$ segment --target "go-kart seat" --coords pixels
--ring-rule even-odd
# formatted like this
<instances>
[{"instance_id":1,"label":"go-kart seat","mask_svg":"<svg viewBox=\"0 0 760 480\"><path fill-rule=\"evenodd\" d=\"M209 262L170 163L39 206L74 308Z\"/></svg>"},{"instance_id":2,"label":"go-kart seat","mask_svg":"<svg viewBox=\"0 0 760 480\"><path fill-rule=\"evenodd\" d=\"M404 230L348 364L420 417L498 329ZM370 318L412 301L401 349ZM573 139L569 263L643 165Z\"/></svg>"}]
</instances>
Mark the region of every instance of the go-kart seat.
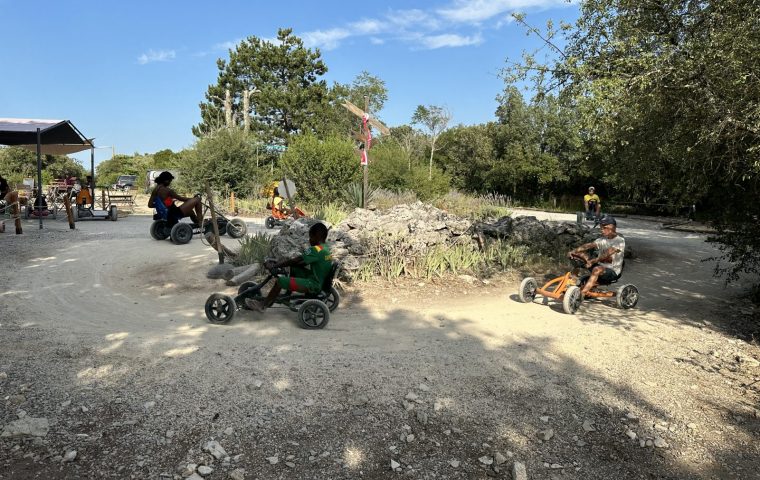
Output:
<instances>
[{"instance_id":1,"label":"go-kart seat","mask_svg":"<svg viewBox=\"0 0 760 480\"><path fill-rule=\"evenodd\" d=\"M169 226L173 226L174 224L178 223L181 218L177 218L177 215L172 215L170 219L169 210L165 205L161 199L157 198L154 201L154 207L157 213L153 215L154 220L165 220L168 222Z\"/></svg>"},{"instance_id":2,"label":"go-kart seat","mask_svg":"<svg viewBox=\"0 0 760 480\"><path fill-rule=\"evenodd\" d=\"M324 280L322 287L322 291L329 294L331 289L333 285L334 280L340 268L340 262L334 262L330 270Z\"/></svg>"},{"instance_id":3,"label":"go-kart seat","mask_svg":"<svg viewBox=\"0 0 760 480\"><path fill-rule=\"evenodd\" d=\"M597 286L607 286L618 282L622 277L625 267L625 261L623 261L620 274L615 280L609 281L605 281L601 279L598 279ZM583 285L587 281L591 274L588 274L581 277L580 282Z\"/></svg>"}]
</instances>

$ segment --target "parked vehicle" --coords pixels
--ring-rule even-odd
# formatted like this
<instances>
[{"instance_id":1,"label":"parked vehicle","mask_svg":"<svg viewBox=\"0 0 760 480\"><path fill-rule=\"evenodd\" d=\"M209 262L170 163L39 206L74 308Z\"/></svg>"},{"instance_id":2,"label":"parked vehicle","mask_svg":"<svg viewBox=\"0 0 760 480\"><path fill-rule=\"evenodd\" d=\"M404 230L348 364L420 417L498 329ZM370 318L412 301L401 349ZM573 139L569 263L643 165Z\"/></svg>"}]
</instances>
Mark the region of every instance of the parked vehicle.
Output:
<instances>
[{"instance_id":1,"label":"parked vehicle","mask_svg":"<svg viewBox=\"0 0 760 480\"><path fill-rule=\"evenodd\" d=\"M113 185L113 189L123 191L128 190L134 187L136 180L136 175L122 175L118 177L117 182Z\"/></svg>"}]
</instances>

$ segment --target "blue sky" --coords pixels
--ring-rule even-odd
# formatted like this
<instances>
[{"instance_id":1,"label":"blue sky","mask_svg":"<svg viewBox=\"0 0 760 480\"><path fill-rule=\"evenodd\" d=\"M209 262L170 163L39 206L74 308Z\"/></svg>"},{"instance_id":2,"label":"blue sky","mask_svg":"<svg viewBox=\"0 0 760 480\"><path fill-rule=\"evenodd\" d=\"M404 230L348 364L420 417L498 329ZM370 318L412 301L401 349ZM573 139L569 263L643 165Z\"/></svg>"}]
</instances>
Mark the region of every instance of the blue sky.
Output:
<instances>
[{"instance_id":1,"label":"blue sky","mask_svg":"<svg viewBox=\"0 0 760 480\"><path fill-rule=\"evenodd\" d=\"M389 126L408 123L417 104L446 105L453 115L453 124L474 124L494 119L495 97L505 87L498 75L507 58L518 59L523 50L533 50L541 43L509 18L512 12L524 12L532 25L543 26L548 18L573 22L578 16L577 2L562 0L465 0L360 2L256 1L133 0L129 1L85 0L53 1L0 0L0 117L70 119L85 135L95 137L97 146L115 146L117 153L152 152L168 147L176 151L192 145L191 126L199 121L198 104L217 75L216 58L227 58L227 49L249 35L273 39L279 27L289 27L311 47L319 47L328 69L327 82L350 83L363 69L385 80L390 96L379 116ZM111 149L97 150L96 161L110 158Z\"/></svg>"}]
</instances>

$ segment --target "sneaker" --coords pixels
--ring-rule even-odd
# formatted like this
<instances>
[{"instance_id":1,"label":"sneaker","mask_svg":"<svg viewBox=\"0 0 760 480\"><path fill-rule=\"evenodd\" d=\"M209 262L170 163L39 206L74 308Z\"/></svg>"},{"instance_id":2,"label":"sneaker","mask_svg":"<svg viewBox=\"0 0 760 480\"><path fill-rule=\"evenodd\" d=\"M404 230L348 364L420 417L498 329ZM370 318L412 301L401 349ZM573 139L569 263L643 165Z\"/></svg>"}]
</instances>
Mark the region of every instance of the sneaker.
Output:
<instances>
[{"instance_id":1,"label":"sneaker","mask_svg":"<svg viewBox=\"0 0 760 480\"><path fill-rule=\"evenodd\" d=\"M246 306L250 309L259 312L263 313L265 308L264 307L262 303L254 299L250 298L246 298L245 301Z\"/></svg>"}]
</instances>

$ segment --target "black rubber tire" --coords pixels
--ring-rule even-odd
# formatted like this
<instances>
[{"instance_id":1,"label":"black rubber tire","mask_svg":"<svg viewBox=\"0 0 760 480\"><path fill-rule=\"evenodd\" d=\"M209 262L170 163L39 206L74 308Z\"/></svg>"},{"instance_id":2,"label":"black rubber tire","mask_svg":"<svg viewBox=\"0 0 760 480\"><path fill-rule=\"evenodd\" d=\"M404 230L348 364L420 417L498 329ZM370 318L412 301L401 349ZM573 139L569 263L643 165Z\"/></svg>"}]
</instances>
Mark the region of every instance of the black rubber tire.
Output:
<instances>
[{"instance_id":1,"label":"black rubber tire","mask_svg":"<svg viewBox=\"0 0 760 480\"><path fill-rule=\"evenodd\" d=\"M117 221L118 219L118 210L116 205L111 205L109 209L109 219L112 221Z\"/></svg>"},{"instance_id":2,"label":"black rubber tire","mask_svg":"<svg viewBox=\"0 0 760 480\"><path fill-rule=\"evenodd\" d=\"M244 291L258 284L252 281L247 281L240 285L237 292L238 296L242 295ZM244 298L252 298L256 299L256 297L262 298L260 287L257 289L253 290L244 296ZM243 300L239 308L250 310Z\"/></svg>"},{"instance_id":3,"label":"black rubber tire","mask_svg":"<svg viewBox=\"0 0 760 480\"><path fill-rule=\"evenodd\" d=\"M324 302L328 307L329 311L331 312L335 311L338 307L340 303L341 297L339 291L335 287L331 287L330 292L325 299Z\"/></svg>"},{"instance_id":4,"label":"black rubber tire","mask_svg":"<svg viewBox=\"0 0 760 480\"><path fill-rule=\"evenodd\" d=\"M72 207L72 217L74 222L77 222L79 219L79 208L76 204L72 204L71 209Z\"/></svg>"},{"instance_id":5,"label":"black rubber tire","mask_svg":"<svg viewBox=\"0 0 760 480\"><path fill-rule=\"evenodd\" d=\"M518 297L521 302L526 303L532 303L536 296L536 290L538 287L537 281L533 277L528 277L523 279L520 285L518 292Z\"/></svg>"},{"instance_id":6,"label":"black rubber tire","mask_svg":"<svg viewBox=\"0 0 760 480\"><path fill-rule=\"evenodd\" d=\"M270 216L265 220L265 226L267 229L271 229L275 228L276 224L276 222L274 218Z\"/></svg>"},{"instance_id":7,"label":"black rubber tire","mask_svg":"<svg viewBox=\"0 0 760 480\"><path fill-rule=\"evenodd\" d=\"M26 205L24 208L24 217L25 219L29 219L31 210L29 205ZM74 220L76 221L76 216Z\"/></svg>"},{"instance_id":8,"label":"black rubber tire","mask_svg":"<svg viewBox=\"0 0 760 480\"><path fill-rule=\"evenodd\" d=\"M328 306L320 300L314 299L309 299L302 303L298 310L298 319L302 328L307 329L322 329L329 323L330 313Z\"/></svg>"},{"instance_id":9,"label":"black rubber tire","mask_svg":"<svg viewBox=\"0 0 760 480\"><path fill-rule=\"evenodd\" d=\"M633 308L637 305L639 298L639 292L636 286L632 284L626 284L621 286L617 289L616 296L616 301L618 306L623 309L628 309Z\"/></svg>"},{"instance_id":10,"label":"black rubber tire","mask_svg":"<svg viewBox=\"0 0 760 480\"><path fill-rule=\"evenodd\" d=\"M246 223L242 220L238 218L233 218L228 222L226 230L228 235L232 238L241 238L246 235L247 231L247 227Z\"/></svg>"},{"instance_id":11,"label":"black rubber tire","mask_svg":"<svg viewBox=\"0 0 760 480\"><path fill-rule=\"evenodd\" d=\"M192 238L193 234L193 230L191 225L183 222L179 222L172 227L171 231L170 236L172 240L175 244L185 244L189 243Z\"/></svg>"},{"instance_id":12,"label":"black rubber tire","mask_svg":"<svg viewBox=\"0 0 760 480\"><path fill-rule=\"evenodd\" d=\"M210 233L213 234L213 227L211 218L203 219L202 226L203 235L206 236ZM223 222L217 221L218 228L220 237L227 233L227 222Z\"/></svg>"},{"instance_id":13,"label":"black rubber tire","mask_svg":"<svg viewBox=\"0 0 760 480\"><path fill-rule=\"evenodd\" d=\"M167 227L167 222L164 220L156 220L151 224L150 231L151 237L158 241L164 240L169 237L170 233Z\"/></svg>"},{"instance_id":14,"label":"black rubber tire","mask_svg":"<svg viewBox=\"0 0 760 480\"><path fill-rule=\"evenodd\" d=\"M576 286L569 286L565 292L563 298L563 308L564 312L571 315L576 313L580 306L582 302L582 296L581 289Z\"/></svg>"},{"instance_id":15,"label":"black rubber tire","mask_svg":"<svg viewBox=\"0 0 760 480\"><path fill-rule=\"evenodd\" d=\"M215 324L224 324L228 323L233 319L237 309L235 301L231 296L220 293L215 293L209 296L205 304L205 311L208 321Z\"/></svg>"}]
</instances>

